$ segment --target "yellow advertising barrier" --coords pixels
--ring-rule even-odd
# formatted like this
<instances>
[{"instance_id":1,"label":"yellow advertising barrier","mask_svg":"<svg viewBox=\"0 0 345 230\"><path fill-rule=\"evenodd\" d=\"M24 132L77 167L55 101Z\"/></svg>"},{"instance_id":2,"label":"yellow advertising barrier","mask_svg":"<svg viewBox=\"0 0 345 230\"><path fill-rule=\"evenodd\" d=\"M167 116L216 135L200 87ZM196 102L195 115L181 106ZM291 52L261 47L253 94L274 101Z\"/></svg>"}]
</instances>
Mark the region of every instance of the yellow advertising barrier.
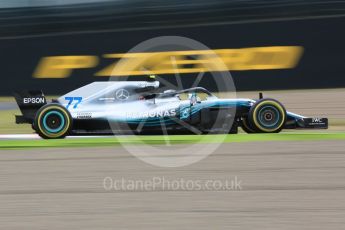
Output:
<instances>
[{"instance_id":1,"label":"yellow advertising barrier","mask_svg":"<svg viewBox=\"0 0 345 230\"><path fill-rule=\"evenodd\" d=\"M198 50L157 52L137 53L126 53L104 54L102 58L109 59L114 59L114 63L111 64L97 72L94 73L95 76L117 76L146 75L148 71L152 74L192 73L218 71L235 71L258 70L287 69L294 68L298 63L303 52L303 47L299 46L271 46L267 47L258 47L234 49ZM41 58L35 71L32 77L39 78L65 78L71 76L73 70L96 67L100 60L97 56L83 55L77 56L53 56ZM213 65L214 61L223 60L224 65ZM121 59L120 68L115 68Z\"/></svg>"}]
</instances>

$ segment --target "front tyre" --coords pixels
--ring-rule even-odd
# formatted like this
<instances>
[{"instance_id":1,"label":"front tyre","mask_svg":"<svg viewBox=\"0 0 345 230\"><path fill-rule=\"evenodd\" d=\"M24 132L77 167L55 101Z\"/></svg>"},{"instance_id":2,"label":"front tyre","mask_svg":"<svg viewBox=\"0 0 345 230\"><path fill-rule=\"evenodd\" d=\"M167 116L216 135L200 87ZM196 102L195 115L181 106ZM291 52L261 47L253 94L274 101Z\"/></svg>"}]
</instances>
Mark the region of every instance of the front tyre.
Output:
<instances>
[{"instance_id":1,"label":"front tyre","mask_svg":"<svg viewBox=\"0 0 345 230\"><path fill-rule=\"evenodd\" d=\"M260 133L277 133L281 131L286 121L286 111L284 107L281 103L276 100L266 98L268 99L262 99L257 101L251 108L248 115L249 122L251 127L256 131Z\"/></svg>"},{"instance_id":2,"label":"front tyre","mask_svg":"<svg viewBox=\"0 0 345 230\"><path fill-rule=\"evenodd\" d=\"M244 131L249 134L256 133L256 132L251 126L249 123L247 118L243 117L242 118L241 123L241 127L243 130Z\"/></svg>"},{"instance_id":3,"label":"front tyre","mask_svg":"<svg viewBox=\"0 0 345 230\"><path fill-rule=\"evenodd\" d=\"M72 118L70 114L67 109L59 104L52 103L54 104L48 104L42 107L37 111L36 116L34 122L34 126L37 132L42 138L47 139L54 139L63 138L70 132L72 125Z\"/></svg>"}]
</instances>

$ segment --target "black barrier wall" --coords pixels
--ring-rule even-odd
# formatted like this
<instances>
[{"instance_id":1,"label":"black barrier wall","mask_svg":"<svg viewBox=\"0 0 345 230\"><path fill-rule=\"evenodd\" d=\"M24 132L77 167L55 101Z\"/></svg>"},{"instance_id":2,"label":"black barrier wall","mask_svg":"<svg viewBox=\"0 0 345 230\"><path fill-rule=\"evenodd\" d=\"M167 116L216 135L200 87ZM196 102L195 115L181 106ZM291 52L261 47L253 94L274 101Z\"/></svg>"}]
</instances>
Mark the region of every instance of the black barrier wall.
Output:
<instances>
[{"instance_id":1,"label":"black barrier wall","mask_svg":"<svg viewBox=\"0 0 345 230\"><path fill-rule=\"evenodd\" d=\"M207 26L199 26L169 29L124 31L120 32L105 32L85 33L70 35L52 35L40 37L12 38L0 39L0 47L1 75L4 83L0 85L0 95L10 95L14 90L31 89L42 89L47 94L61 94L91 82L108 80L106 76L96 76L97 73L115 61L103 57L104 54L115 53L124 53L142 41L159 36L182 36L194 39L213 49L236 49L254 47L283 46L294 46L303 47L303 52L294 67L282 69L240 70L231 70L237 90L264 90L287 89L326 88L345 87L345 33L343 29L345 24L345 17L336 18L310 19L306 20L292 19L285 21L247 23ZM43 57L58 56L77 56L75 55L96 56L98 60L87 68L74 69L69 76L61 78L54 78L42 76L38 79L34 76L39 64ZM181 74L185 88L194 80L197 74ZM207 88L211 88L206 75L200 84ZM168 79L172 79L171 75L160 75Z\"/></svg>"}]
</instances>

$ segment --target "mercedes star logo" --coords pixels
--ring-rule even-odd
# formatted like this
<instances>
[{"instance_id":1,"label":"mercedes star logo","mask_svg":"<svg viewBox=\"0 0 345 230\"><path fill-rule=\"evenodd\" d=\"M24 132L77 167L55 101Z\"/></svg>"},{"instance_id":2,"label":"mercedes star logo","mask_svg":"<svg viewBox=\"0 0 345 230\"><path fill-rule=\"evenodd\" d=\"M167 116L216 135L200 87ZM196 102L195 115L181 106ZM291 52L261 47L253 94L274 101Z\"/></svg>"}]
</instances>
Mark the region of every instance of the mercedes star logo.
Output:
<instances>
[{"instance_id":1,"label":"mercedes star logo","mask_svg":"<svg viewBox=\"0 0 345 230\"><path fill-rule=\"evenodd\" d=\"M116 97L116 99L121 100L127 100L129 97L129 92L127 90L123 89L118 89L120 90L117 90L115 95Z\"/></svg>"}]
</instances>

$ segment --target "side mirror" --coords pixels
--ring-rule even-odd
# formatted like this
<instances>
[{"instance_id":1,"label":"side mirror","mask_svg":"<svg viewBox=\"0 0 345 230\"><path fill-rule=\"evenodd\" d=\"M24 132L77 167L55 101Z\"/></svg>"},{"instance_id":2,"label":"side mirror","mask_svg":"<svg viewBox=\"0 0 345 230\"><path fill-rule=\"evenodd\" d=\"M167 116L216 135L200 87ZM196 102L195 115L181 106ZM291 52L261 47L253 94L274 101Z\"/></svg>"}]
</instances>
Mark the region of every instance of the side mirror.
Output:
<instances>
[{"instance_id":1,"label":"side mirror","mask_svg":"<svg viewBox=\"0 0 345 230\"><path fill-rule=\"evenodd\" d=\"M143 95L144 99L148 100L149 99L153 99L157 97L157 94L149 94L144 96Z\"/></svg>"}]
</instances>

